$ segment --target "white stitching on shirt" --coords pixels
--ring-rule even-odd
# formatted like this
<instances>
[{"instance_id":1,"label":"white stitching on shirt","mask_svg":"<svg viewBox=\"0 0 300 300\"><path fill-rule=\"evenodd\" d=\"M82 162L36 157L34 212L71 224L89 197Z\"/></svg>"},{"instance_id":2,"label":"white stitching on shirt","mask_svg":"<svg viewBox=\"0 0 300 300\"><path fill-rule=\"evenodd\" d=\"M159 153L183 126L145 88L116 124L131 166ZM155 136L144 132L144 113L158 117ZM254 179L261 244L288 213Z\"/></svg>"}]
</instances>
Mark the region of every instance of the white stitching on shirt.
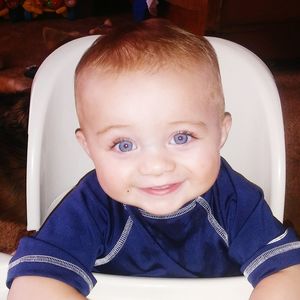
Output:
<instances>
[{"instance_id":1,"label":"white stitching on shirt","mask_svg":"<svg viewBox=\"0 0 300 300\"><path fill-rule=\"evenodd\" d=\"M275 238L270 241L269 241L267 245L269 245L278 241L282 240L288 233L288 229L286 230L285 231L285 232L279 236Z\"/></svg>"},{"instance_id":2,"label":"white stitching on shirt","mask_svg":"<svg viewBox=\"0 0 300 300\"><path fill-rule=\"evenodd\" d=\"M153 215L145 211L140 209L142 215L145 217L153 219L162 220L175 218L180 216L192 210L196 205L195 200L188 204L187 206L183 207L174 213L173 214L163 215L161 216Z\"/></svg>"},{"instance_id":3,"label":"white stitching on shirt","mask_svg":"<svg viewBox=\"0 0 300 300\"><path fill-rule=\"evenodd\" d=\"M198 203L206 210L209 223L211 224L213 228L219 236L223 239L227 246L228 248L229 244L228 239L228 235L224 228L221 226L215 218L207 201L201 197L199 197L196 199L197 203Z\"/></svg>"},{"instance_id":4,"label":"white stitching on shirt","mask_svg":"<svg viewBox=\"0 0 300 300\"><path fill-rule=\"evenodd\" d=\"M287 252L292 250L299 249L300 247L300 241L296 241L298 242L293 242L282 245L266 251L253 260L244 271L244 274L247 279L251 274L253 272L262 264L269 259L277 255L279 255Z\"/></svg>"},{"instance_id":5,"label":"white stitching on shirt","mask_svg":"<svg viewBox=\"0 0 300 300\"><path fill-rule=\"evenodd\" d=\"M130 216L129 217L125 225L121 235L119 239L113 248L109 253L109 254L102 258L96 260L94 266L98 266L103 265L109 262L117 255L124 245L128 237L132 227L133 223L133 222Z\"/></svg>"},{"instance_id":6,"label":"white stitching on shirt","mask_svg":"<svg viewBox=\"0 0 300 300\"><path fill-rule=\"evenodd\" d=\"M93 283L92 281L85 271L84 271L79 267L67 261L50 256L42 255L27 255L16 260L9 264L9 270L18 265L22 263L46 263L61 267L69 270L77 274L78 275L85 281L89 288L90 292L93 287Z\"/></svg>"}]
</instances>

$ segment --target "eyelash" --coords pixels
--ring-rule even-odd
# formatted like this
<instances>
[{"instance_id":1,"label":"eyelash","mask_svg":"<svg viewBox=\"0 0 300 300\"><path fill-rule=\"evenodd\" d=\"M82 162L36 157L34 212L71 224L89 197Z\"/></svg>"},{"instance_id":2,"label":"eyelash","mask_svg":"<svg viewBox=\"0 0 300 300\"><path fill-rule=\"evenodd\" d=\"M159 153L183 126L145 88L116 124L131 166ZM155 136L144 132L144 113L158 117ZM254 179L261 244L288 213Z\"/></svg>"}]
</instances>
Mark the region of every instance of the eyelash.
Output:
<instances>
[{"instance_id":1,"label":"eyelash","mask_svg":"<svg viewBox=\"0 0 300 300\"><path fill-rule=\"evenodd\" d=\"M192 139L196 139L196 138L195 134L190 131L186 130L180 130L182 131L178 131L173 134L171 139L172 139L177 135L181 135L179 134L185 135L191 138ZM184 143L182 144L187 144L188 142ZM178 145L180 145L179 143Z\"/></svg>"},{"instance_id":2,"label":"eyelash","mask_svg":"<svg viewBox=\"0 0 300 300\"><path fill-rule=\"evenodd\" d=\"M177 134L185 134L193 138L195 138L195 134L192 132L188 130L180 130L176 132L173 134L173 136Z\"/></svg>"},{"instance_id":3,"label":"eyelash","mask_svg":"<svg viewBox=\"0 0 300 300\"><path fill-rule=\"evenodd\" d=\"M135 149L134 147L134 151L136 148L135 144L131 139L127 138L121 138L114 140L110 148L111 149L116 149L117 152L129 152L133 150L125 151L121 151L120 149L118 150L117 151L116 146L121 144L123 142L127 142L132 143L133 146L134 144Z\"/></svg>"},{"instance_id":4,"label":"eyelash","mask_svg":"<svg viewBox=\"0 0 300 300\"><path fill-rule=\"evenodd\" d=\"M127 138L120 138L115 140L114 140L111 146L110 145L110 149L115 149L119 152L129 152L136 149L136 145L135 144L131 139ZM172 135L171 140L178 135L181 135L179 134L185 135L191 138L192 139L196 139L196 136L192 132L185 130L180 130L182 131L178 131L173 134ZM116 149L116 147L116 146L121 144L123 142L128 142L132 144L134 149L131 149L127 151L121 151L120 149ZM169 142L172 144L179 145L183 145L188 143L191 141L188 141L181 144L182 143L173 143Z\"/></svg>"}]
</instances>

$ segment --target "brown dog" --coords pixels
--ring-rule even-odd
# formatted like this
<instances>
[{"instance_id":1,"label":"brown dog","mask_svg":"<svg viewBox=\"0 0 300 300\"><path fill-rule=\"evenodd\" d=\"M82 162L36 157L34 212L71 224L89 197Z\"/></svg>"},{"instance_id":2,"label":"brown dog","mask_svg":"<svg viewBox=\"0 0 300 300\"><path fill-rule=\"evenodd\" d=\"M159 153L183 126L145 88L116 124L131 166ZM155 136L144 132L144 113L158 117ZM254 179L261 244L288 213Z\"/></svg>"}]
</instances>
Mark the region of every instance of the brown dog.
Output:
<instances>
[{"instance_id":1,"label":"brown dog","mask_svg":"<svg viewBox=\"0 0 300 300\"><path fill-rule=\"evenodd\" d=\"M26 222L25 184L26 172L27 129L29 102L30 95L28 91L23 93L5 94L0 94L0 215L2 220L12 221L16 223L25 224Z\"/></svg>"}]
</instances>

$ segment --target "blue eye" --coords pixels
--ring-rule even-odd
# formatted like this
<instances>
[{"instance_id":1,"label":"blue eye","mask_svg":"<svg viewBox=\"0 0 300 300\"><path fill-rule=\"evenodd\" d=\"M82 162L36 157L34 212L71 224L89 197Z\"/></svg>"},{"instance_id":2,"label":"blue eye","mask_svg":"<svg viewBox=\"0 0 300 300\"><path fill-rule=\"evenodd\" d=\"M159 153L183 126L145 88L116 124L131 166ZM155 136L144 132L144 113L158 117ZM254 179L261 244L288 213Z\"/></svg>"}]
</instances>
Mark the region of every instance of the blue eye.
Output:
<instances>
[{"instance_id":1,"label":"blue eye","mask_svg":"<svg viewBox=\"0 0 300 300\"><path fill-rule=\"evenodd\" d=\"M188 143L191 139L192 138L191 134L190 134L186 132L181 132L183 133L178 133L174 135L171 141L171 144L184 144Z\"/></svg>"},{"instance_id":2,"label":"blue eye","mask_svg":"<svg viewBox=\"0 0 300 300\"><path fill-rule=\"evenodd\" d=\"M131 141L127 140L123 140L123 141L118 142L113 146L116 147L117 151L124 152L128 152L136 149L136 147Z\"/></svg>"}]
</instances>

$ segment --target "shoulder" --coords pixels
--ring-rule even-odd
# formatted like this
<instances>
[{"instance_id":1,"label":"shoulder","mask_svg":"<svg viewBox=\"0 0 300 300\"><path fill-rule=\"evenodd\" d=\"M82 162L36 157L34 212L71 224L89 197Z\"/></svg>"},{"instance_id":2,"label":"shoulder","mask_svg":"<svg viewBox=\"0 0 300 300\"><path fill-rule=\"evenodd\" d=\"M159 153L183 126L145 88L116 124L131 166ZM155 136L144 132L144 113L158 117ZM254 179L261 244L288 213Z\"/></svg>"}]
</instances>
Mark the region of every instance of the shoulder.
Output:
<instances>
[{"instance_id":1,"label":"shoulder","mask_svg":"<svg viewBox=\"0 0 300 300\"><path fill-rule=\"evenodd\" d=\"M78 209L82 209L84 207L88 206L92 206L105 205L106 202L108 202L108 197L102 189L98 182L97 177L95 170L92 170L82 177L79 181L73 188L68 191L57 207L57 209L62 209L66 207L74 206Z\"/></svg>"},{"instance_id":2,"label":"shoulder","mask_svg":"<svg viewBox=\"0 0 300 300\"><path fill-rule=\"evenodd\" d=\"M256 208L261 205L265 206L264 196L262 189L247 179L242 175L234 170L223 157L222 159L219 174L214 184L208 192L203 196L207 201L211 207L214 214L220 223L225 228L230 228L232 223L243 223Z\"/></svg>"},{"instance_id":3,"label":"shoulder","mask_svg":"<svg viewBox=\"0 0 300 300\"><path fill-rule=\"evenodd\" d=\"M253 196L262 193L262 189L252 182L245 177L241 174L234 170L223 157L221 160L221 165L219 174L215 184L217 188L219 188L223 193L227 193L231 194L233 193L237 196Z\"/></svg>"},{"instance_id":4,"label":"shoulder","mask_svg":"<svg viewBox=\"0 0 300 300\"><path fill-rule=\"evenodd\" d=\"M223 209L229 206L234 206L240 209L244 209L251 210L257 205L257 203L264 199L263 190L258 186L233 169L226 160L222 158L221 163L220 171L217 179L212 189L214 195L218 195L218 201L222 203Z\"/></svg>"},{"instance_id":5,"label":"shoulder","mask_svg":"<svg viewBox=\"0 0 300 300\"><path fill-rule=\"evenodd\" d=\"M104 228L103 224L109 223L113 216L118 215L127 214L122 204L112 199L104 192L99 183L97 177L95 170L92 170L80 179L78 183L70 190L51 214L51 217L58 218L65 221L69 219L74 219L81 220L85 222L93 220L93 223L103 229Z\"/></svg>"}]
</instances>

